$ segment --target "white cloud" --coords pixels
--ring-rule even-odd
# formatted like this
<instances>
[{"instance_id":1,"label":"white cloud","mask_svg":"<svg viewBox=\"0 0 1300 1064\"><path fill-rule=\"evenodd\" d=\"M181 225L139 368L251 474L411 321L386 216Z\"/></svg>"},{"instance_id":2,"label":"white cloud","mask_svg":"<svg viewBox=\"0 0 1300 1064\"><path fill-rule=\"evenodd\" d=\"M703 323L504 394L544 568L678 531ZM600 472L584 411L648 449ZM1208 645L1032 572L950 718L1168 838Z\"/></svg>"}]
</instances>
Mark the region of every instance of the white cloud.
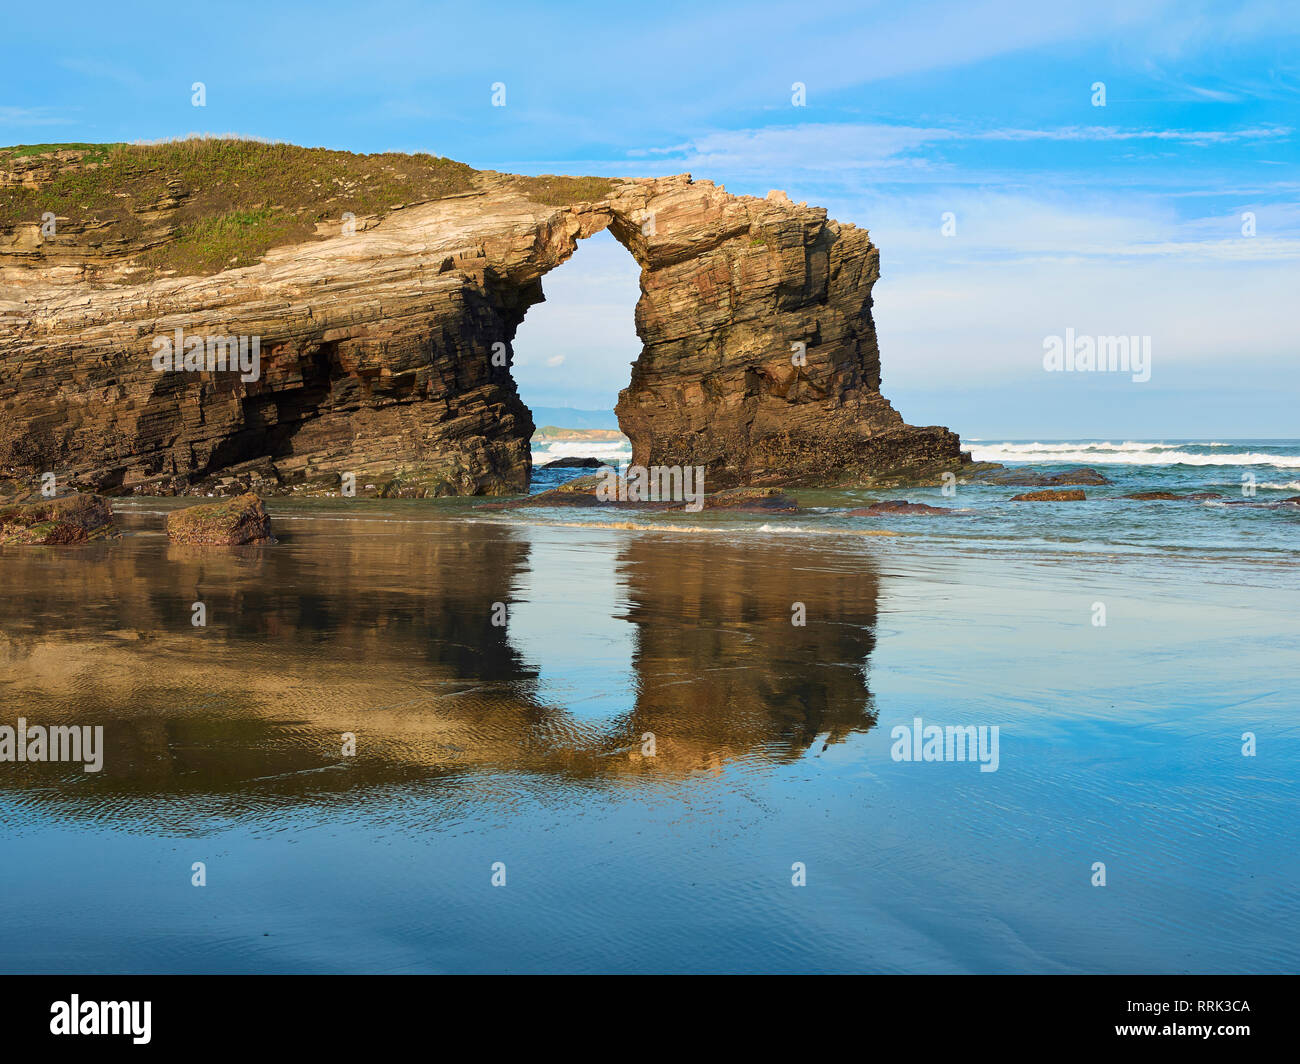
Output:
<instances>
[{"instance_id":1,"label":"white cloud","mask_svg":"<svg viewBox=\"0 0 1300 1064\"><path fill-rule=\"evenodd\" d=\"M612 409L620 389L628 385L631 364L638 356L642 346L635 330L635 307L639 294L639 267L630 254L606 230L580 243L572 259L543 277L544 302L529 309L514 339L514 376L526 405L535 406L571 406L586 409Z\"/></svg>"},{"instance_id":2,"label":"white cloud","mask_svg":"<svg viewBox=\"0 0 1300 1064\"><path fill-rule=\"evenodd\" d=\"M1300 257L1300 208L1292 204L1243 204L1256 215L1257 236L1243 236L1241 211L1194 218L1179 218L1160 197L1131 195L1014 195L957 187L910 195L873 196L835 203L832 215L865 225L881 249L887 273L893 264L975 266L991 261L1068 262L1097 259L1118 268L1125 260L1167 258L1180 262L1261 263L1293 261ZM956 235L942 236L941 219L946 212L955 215Z\"/></svg>"},{"instance_id":3,"label":"white cloud","mask_svg":"<svg viewBox=\"0 0 1300 1064\"><path fill-rule=\"evenodd\" d=\"M29 108L10 106L0 106L0 125L19 126L33 126L66 125L72 124L72 120L52 113L50 108L43 107Z\"/></svg>"},{"instance_id":4,"label":"white cloud","mask_svg":"<svg viewBox=\"0 0 1300 1064\"><path fill-rule=\"evenodd\" d=\"M680 167L708 172L727 171L743 173L809 171L817 172L850 169L909 169L929 181L942 176L943 161L921 155L922 150L946 143L981 142L1169 142L1203 146L1245 142L1281 142L1289 139L1294 131L1290 127L1261 125L1225 130L1185 129L1126 129L1108 126L1073 126L1041 129L1007 128L981 129L863 123L812 123L797 125L706 133L681 144L645 153L648 157L674 161Z\"/></svg>"},{"instance_id":5,"label":"white cloud","mask_svg":"<svg viewBox=\"0 0 1300 1064\"><path fill-rule=\"evenodd\" d=\"M880 337L885 391L991 386L1001 381L1034 385L1041 373L1042 339L1072 327L1079 334L1152 336L1155 380L1162 386L1200 372L1199 379L1238 384L1270 378L1275 389L1300 386L1300 345L1289 317L1300 245L1300 208L1260 205L1258 237L1244 238L1237 213L1185 219L1159 197L1013 195L959 187L906 197L879 193L833 204L832 215L867 225L882 254L882 278L874 292L874 313ZM636 264L606 233L583 243L573 261L544 278L547 302L530 310L515 341L518 380L526 403L609 408L641 347L632 320L638 290ZM941 236L941 215L946 209L957 216L957 236ZM546 372L545 364L561 354L566 360L563 375Z\"/></svg>"},{"instance_id":6,"label":"white cloud","mask_svg":"<svg viewBox=\"0 0 1300 1064\"><path fill-rule=\"evenodd\" d=\"M1037 129L999 129L968 133L955 133L957 139L1005 141L1044 140L1057 141L1093 141L1160 140L1180 141L1201 144L1218 144L1247 141L1287 139L1293 131L1289 126L1259 126L1233 130L1205 130L1159 129L1128 130L1102 126Z\"/></svg>"}]
</instances>

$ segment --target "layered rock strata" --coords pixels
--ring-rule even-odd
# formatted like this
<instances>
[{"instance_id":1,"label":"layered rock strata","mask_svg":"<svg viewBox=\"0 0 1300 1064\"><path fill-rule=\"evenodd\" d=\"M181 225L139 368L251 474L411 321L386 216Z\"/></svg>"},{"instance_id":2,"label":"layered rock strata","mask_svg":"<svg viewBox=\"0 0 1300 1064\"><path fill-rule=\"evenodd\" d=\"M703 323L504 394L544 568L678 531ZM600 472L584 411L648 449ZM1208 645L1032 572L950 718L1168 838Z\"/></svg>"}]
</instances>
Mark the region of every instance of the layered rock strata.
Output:
<instances>
[{"instance_id":1,"label":"layered rock strata","mask_svg":"<svg viewBox=\"0 0 1300 1064\"><path fill-rule=\"evenodd\" d=\"M34 545L57 546L85 543L115 535L111 504L107 499L81 494L72 494L56 498L26 500L0 508L0 545Z\"/></svg>"},{"instance_id":2,"label":"layered rock strata","mask_svg":"<svg viewBox=\"0 0 1300 1064\"><path fill-rule=\"evenodd\" d=\"M871 310L880 257L866 232L776 192L763 199L737 196L689 176L609 182L596 200L556 205L509 175L477 173L470 191L399 209L346 233L270 250L258 264L206 276L167 277L133 284L128 272L104 270L133 249L97 244L94 228L67 222L63 237L41 238L38 220L0 233L0 473L23 487L50 471L64 487L109 494L340 491L346 475L382 494L510 494L527 490L533 422L511 376L512 341L527 309L543 299L541 277L572 255L579 240L608 228L642 267L635 326L644 344L616 410L638 465L704 466L709 491L740 485L843 483L961 466L959 438L946 429L909 427L880 392L880 359ZM157 343L198 338L221 354L225 338L257 340L257 372L156 367Z\"/></svg>"}]
</instances>

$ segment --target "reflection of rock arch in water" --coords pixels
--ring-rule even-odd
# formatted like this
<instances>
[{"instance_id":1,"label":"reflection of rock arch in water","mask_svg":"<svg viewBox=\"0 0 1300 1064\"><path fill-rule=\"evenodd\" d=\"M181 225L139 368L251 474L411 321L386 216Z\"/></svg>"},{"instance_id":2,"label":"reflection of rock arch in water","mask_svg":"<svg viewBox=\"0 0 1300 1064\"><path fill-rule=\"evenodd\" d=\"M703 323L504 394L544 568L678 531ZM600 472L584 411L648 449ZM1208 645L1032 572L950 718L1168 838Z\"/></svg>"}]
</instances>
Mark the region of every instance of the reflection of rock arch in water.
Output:
<instances>
[{"instance_id":1,"label":"reflection of rock arch in water","mask_svg":"<svg viewBox=\"0 0 1300 1064\"><path fill-rule=\"evenodd\" d=\"M628 617L639 626L634 667L640 680L640 694L630 726L632 733L655 732L661 761L712 764L756 754L781 759L797 757L821 734L832 743L875 724L866 679L867 661L873 648L878 584L874 570L859 557L822 554L799 545L737 544L716 536L634 536L620 552L619 565L632 605ZM807 609L807 625L792 625L792 605L800 601Z\"/></svg>"},{"instance_id":2,"label":"reflection of rock arch in water","mask_svg":"<svg viewBox=\"0 0 1300 1064\"><path fill-rule=\"evenodd\" d=\"M390 786L418 780L460 784L505 773L609 780L630 774L676 775L744 758L794 759L820 735L833 742L873 725L865 666L874 642L876 576L861 558L760 544L742 547L716 536L534 530L483 522L351 519L291 522L282 548L242 551L168 548L160 537L132 536L49 563L37 552L5 558L7 593L0 605L0 675L9 719L24 714L32 723L104 725L106 770L95 778L70 765L0 765L0 794L13 791L74 816L148 818L177 826L212 817L271 817L302 804L345 801L359 807ZM634 696L604 719L583 719L539 685L538 672L506 629L491 625L491 603L538 595L544 585L529 561L539 535L564 535L590 570L570 579L617 579L626 612L604 623L634 628ZM209 628L191 629L189 606L197 593L209 604ZM659 755L639 759L640 735L654 731ZM339 756L343 732L358 734L358 757ZM789 624L794 601L807 604L807 627ZM127 526L153 529L157 517L126 516Z\"/></svg>"}]
</instances>

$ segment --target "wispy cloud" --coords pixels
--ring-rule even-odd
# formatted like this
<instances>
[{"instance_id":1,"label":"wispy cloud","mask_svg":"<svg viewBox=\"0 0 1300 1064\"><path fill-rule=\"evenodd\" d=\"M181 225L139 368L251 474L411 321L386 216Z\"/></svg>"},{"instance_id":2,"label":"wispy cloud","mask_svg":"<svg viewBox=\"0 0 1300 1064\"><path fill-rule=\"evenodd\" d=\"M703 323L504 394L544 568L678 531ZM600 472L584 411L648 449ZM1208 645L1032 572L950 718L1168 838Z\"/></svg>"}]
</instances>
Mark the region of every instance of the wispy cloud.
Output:
<instances>
[{"instance_id":1,"label":"wispy cloud","mask_svg":"<svg viewBox=\"0 0 1300 1064\"><path fill-rule=\"evenodd\" d=\"M937 145L982 142L1056 142L1060 143L1165 142L1204 146L1287 141L1294 131L1290 126L1257 125L1234 129L1126 128L1096 125L1033 129L1013 127L982 129L880 124L812 123L800 125L712 132L674 146L644 151L644 157L675 161L684 166L775 170L781 173L789 169L895 168L932 169L943 162L924 151Z\"/></svg>"},{"instance_id":2,"label":"wispy cloud","mask_svg":"<svg viewBox=\"0 0 1300 1064\"><path fill-rule=\"evenodd\" d=\"M48 126L73 124L73 120L62 115L53 113L50 108L43 107L29 108L0 105L0 125L19 127L28 126Z\"/></svg>"},{"instance_id":3,"label":"wispy cloud","mask_svg":"<svg viewBox=\"0 0 1300 1064\"><path fill-rule=\"evenodd\" d=\"M954 139L1006 141L1046 140L1051 141L1090 141L1165 140L1207 145L1249 141L1288 139L1293 131L1289 126L1261 126L1230 130L1151 129L1130 130L1101 126L1052 128L1050 129L1001 129L969 133L953 132Z\"/></svg>"}]
</instances>

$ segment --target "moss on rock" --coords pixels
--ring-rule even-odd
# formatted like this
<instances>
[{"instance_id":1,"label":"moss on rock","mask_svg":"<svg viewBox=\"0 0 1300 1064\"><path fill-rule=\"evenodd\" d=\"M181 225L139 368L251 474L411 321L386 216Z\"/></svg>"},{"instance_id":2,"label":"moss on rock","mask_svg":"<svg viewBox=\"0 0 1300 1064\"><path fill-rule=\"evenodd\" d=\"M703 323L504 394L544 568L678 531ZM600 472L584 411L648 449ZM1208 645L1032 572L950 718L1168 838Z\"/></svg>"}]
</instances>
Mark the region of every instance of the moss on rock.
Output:
<instances>
[{"instance_id":1,"label":"moss on rock","mask_svg":"<svg viewBox=\"0 0 1300 1064\"><path fill-rule=\"evenodd\" d=\"M190 507L168 514L166 522L167 535L171 542L180 544L229 546L270 544L276 541L271 535L270 520L260 498L252 494L245 494L213 503Z\"/></svg>"},{"instance_id":2,"label":"moss on rock","mask_svg":"<svg viewBox=\"0 0 1300 1064\"><path fill-rule=\"evenodd\" d=\"M0 508L0 545L65 545L82 543L105 538L115 533L109 500L95 495L71 494L62 497L17 503Z\"/></svg>"}]
</instances>

